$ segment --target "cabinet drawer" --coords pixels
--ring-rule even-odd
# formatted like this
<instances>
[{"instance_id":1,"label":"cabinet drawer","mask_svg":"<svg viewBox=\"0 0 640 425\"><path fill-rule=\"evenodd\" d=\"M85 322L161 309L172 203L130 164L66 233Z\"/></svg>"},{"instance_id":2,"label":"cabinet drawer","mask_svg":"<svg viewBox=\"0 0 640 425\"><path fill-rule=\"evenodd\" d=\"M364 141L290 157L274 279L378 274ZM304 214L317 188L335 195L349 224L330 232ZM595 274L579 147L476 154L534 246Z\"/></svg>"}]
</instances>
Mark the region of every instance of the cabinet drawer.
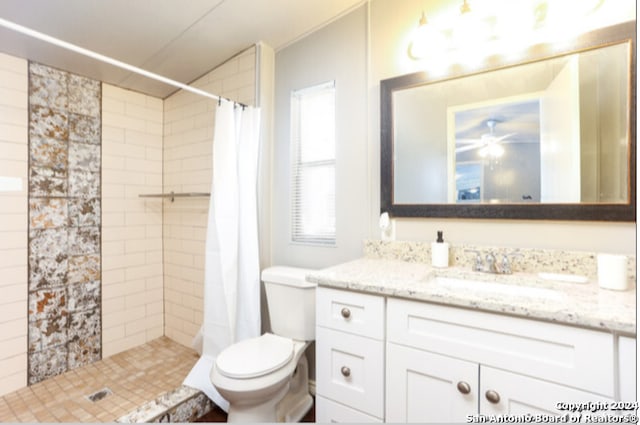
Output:
<instances>
[{"instance_id":1,"label":"cabinet drawer","mask_svg":"<svg viewBox=\"0 0 640 425\"><path fill-rule=\"evenodd\" d=\"M390 298L387 302L387 333L389 341L484 364L501 368L601 394L610 397L614 397L614 346L612 334L579 328L476 311Z\"/></svg>"},{"instance_id":2,"label":"cabinet drawer","mask_svg":"<svg viewBox=\"0 0 640 425\"><path fill-rule=\"evenodd\" d=\"M381 340L384 336L384 298L379 296L357 293L326 288L317 288L316 297L316 303L317 325L325 327Z\"/></svg>"},{"instance_id":3,"label":"cabinet drawer","mask_svg":"<svg viewBox=\"0 0 640 425\"><path fill-rule=\"evenodd\" d=\"M382 420L373 416L368 415L341 404L327 399L321 396L316 396L316 423L381 423Z\"/></svg>"},{"instance_id":4,"label":"cabinet drawer","mask_svg":"<svg viewBox=\"0 0 640 425\"><path fill-rule=\"evenodd\" d=\"M324 328L318 327L316 335L316 382L317 394L377 417L382 419L384 402L383 396L384 374L384 342Z\"/></svg>"}]
</instances>

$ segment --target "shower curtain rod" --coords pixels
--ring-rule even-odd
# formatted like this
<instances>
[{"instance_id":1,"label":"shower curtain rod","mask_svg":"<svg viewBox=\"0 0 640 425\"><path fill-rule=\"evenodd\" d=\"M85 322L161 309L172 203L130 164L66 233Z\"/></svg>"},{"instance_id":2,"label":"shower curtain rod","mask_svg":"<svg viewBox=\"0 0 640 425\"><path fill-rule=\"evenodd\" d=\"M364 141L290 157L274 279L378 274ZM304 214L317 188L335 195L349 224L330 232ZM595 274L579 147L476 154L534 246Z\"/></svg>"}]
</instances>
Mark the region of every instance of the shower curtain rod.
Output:
<instances>
[{"instance_id":1,"label":"shower curtain rod","mask_svg":"<svg viewBox=\"0 0 640 425\"><path fill-rule=\"evenodd\" d=\"M154 73L84 48L23 26L7 20L0 18L0 26L60 47L100 61L161 82L199 95L219 101L225 100L231 101L222 97L188 85Z\"/></svg>"}]
</instances>

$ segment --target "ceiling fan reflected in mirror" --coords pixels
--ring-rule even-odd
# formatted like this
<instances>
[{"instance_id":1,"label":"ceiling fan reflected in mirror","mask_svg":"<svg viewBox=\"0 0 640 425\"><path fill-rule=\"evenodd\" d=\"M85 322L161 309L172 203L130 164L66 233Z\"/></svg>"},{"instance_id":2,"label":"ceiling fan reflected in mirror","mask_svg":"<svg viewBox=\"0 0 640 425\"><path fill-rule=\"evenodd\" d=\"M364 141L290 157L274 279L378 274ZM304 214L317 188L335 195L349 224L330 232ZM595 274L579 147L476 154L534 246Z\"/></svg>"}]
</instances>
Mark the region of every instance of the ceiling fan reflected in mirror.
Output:
<instances>
[{"instance_id":1,"label":"ceiling fan reflected in mirror","mask_svg":"<svg viewBox=\"0 0 640 425\"><path fill-rule=\"evenodd\" d=\"M489 119L485 122L490 132L481 135L480 139L462 140L458 140L457 144L471 143L465 146L456 147L456 154L476 149L478 149L478 155L483 158L487 158L496 159L501 157L505 152L502 144L510 141L506 140L517 133L512 133L500 136L495 135L495 128L499 121L495 119Z\"/></svg>"}]
</instances>

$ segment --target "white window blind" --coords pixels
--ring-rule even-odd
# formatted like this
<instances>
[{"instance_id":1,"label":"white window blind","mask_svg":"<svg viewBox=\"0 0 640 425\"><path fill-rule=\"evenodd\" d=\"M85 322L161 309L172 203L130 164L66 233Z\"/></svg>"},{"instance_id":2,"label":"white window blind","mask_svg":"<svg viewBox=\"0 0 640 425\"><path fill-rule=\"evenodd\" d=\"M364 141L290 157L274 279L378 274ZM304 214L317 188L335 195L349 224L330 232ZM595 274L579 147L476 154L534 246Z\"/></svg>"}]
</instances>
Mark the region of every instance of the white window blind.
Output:
<instances>
[{"instance_id":1,"label":"white window blind","mask_svg":"<svg viewBox=\"0 0 640 425\"><path fill-rule=\"evenodd\" d=\"M331 81L326 83L294 91L291 96L292 131L291 192L292 203L291 208L292 241L300 243L336 245L335 186L335 83Z\"/></svg>"}]
</instances>

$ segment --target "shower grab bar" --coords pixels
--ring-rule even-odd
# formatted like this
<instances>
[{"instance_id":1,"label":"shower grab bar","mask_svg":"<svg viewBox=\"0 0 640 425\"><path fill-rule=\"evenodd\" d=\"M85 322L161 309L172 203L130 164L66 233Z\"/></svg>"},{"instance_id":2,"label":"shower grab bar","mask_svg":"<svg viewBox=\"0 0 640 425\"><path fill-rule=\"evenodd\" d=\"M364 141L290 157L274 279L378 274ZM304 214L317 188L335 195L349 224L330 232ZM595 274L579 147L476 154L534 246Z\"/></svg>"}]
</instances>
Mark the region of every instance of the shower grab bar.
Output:
<instances>
[{"instance_id":1,"label":"shower grab bar","mask_svg":"<svg viewBox=\"0 0 640 425\"><path fill-rule=\"evenodd\" d=\"M138 196L141 198L170 198L173 203L176 197L209 197L211 193L201 192L191 192L181 193L169 192L171 193L149 194L139 194Z\"/></svg>"}]
</instances>

